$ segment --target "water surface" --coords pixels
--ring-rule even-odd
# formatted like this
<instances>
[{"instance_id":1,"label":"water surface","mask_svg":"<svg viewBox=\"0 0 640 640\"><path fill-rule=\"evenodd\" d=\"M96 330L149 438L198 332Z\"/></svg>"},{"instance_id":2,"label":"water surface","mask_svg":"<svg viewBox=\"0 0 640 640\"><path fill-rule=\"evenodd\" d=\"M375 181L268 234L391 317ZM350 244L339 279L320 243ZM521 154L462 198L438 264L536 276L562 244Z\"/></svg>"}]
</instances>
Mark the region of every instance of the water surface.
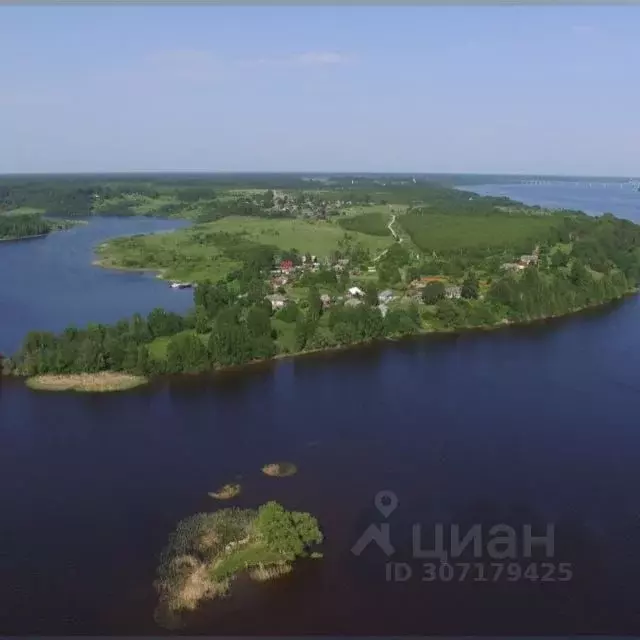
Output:
<instances>
[{"instance_id":1,"label":"water surface","mask_svg":"<svg viewBox=\"0 0 640 640\"><path fill-rule=\"evenodd\" d=\"M640 578L640 482L638 410L640 403L640 298L633 297L605 309L528 327L419 339L266 364L227 374L159 380L151 386L109 396L35 393L16 381L0 381L0 628L6 634L159 634L153 619L155 596L152 585L158 554L178 519L219 506L206 493L242 475L243 492L233 504L254 507L271 498L318 515L326 536L324 560L306 562L289 575L265 586L238 582L231 598L205 605L189 619L185 634L501 634L640 633L637 585ZM407 560L411 525L532 524L539 533L548 522L556 524L555 562L571 562L575 578L568 583L451 581L390 583L385 580L385 556L374 546L357 558L349 550L368 526L386 520L373 506L374 495L383 489L396 492L400 504L388 520L399 560ZM261 466L282 459L297 463L299 474L280 480L261 475ZM84 308L74 297L67 304ZM16 297L24 294L3 284Z\"/></svg>"},{"instance_id":2,"label":"water surface","mask_svg":"<svg viewBox=\"0 0 640 640\"><path fill-rule=\"evenodd\" d=\"M192 304L191 290L171 290L167 283L159 280L152 273L130 272L105 269L91 265L96 245L112 237L173 230L187 225L185 221L138 218L97 217L63 232L56 232L44 237L0 243L0 266L2 270L0 281L0 353L11 354L18 348L28 330L43 330L60 331L72 324L81 327L91 322L110 323L139 312L145 315L155 307L159 306L182 313Z\"/></svg>"}]
</instances>

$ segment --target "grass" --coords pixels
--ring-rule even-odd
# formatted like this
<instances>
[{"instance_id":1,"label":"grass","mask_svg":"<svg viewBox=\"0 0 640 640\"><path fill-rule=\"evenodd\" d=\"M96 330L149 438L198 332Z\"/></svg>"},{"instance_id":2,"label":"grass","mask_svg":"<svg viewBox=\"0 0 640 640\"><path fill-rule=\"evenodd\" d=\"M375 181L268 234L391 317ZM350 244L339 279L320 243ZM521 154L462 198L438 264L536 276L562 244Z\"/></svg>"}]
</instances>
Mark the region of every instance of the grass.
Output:
<instances>
[{"instance_id":1,"label":"grass","mask_svg":"<svg viewBox=\"0 0 640 640\"><path fill-rule=\"evenodd\" d=\"M498 215L492 216L429 214L410 213L397 218L397 223L409 236L414 244L422 251L448 252L467 249L486 249L513 246L524 252L533 250L536 240L543 240L551 229L562 220L559 216Z\"/></svg>"},{"instance_id":2,"label":"grass","mask_svg":"<svg viewBox=\"0 0 640 640\"><path fill-rule=\"evenodd\" d=\"M281 462L277 463L273 463L265 465L262 469L263 473L271 477L285 477L293 475L297 473L297 469L296 465L290 462Z\"/></svg>"},{"instance_id":3,"label":"grass","mask_svg":"<svg viewBox=\"0 0 640 640\"><path fill-rule=\"evenodd\" d=\"M391 236L388 226L392 218L388 212L378 212L376 213L367 213L340 219L339 222L340 226L349 231L353 231L375 236Z\"/></svg>"},{"instance_id":4,"label":"grass","mask_svg":"<svg viewBox=\"0 0 640 640\"><path fill-rule=\"evenodd\" d=\"M303 253L307 252L320 257L327 256L337 248L339 242L351 237L354 242L359 242L372 251L377 251L386 248L390 243L388 239L376 237L361 233L347 232L338 224L331 221L311 221L295 219L268 219L245 217L231 216L214 222L201 225L209 231L245 234L251 239L262 244L272 245L284 250L295 249Z\"/></svg>"},{"instance_id":5,"label":"grass","mask_svg":"<svg viewBox=\"0 0 640 640\"><path fill-rule=\"evenodd\" d=\"M29 378L26 382L27 386L34 390L53 391L107 392L131 389L146 383L147 379L145 377L113 372L101 372L95 374L41 375Z\"/></svg>"},{"instance_id":6,"label":"grass","mask_svg":"<svg viewBox=\"0 0 640 640\"><path fill-rule=\"evenodd\" d=\"M253 542L244 547L237 548L221 557L210 570L209 574L212 579L217 582L226 580L240 572L253 567L283 564L283 558L281 554L271 551L263 545L257 542Z\"/></svg>"},{"instance_id":7,"label":"grass","mask_svg":"<svg viewBox=\"0 0 640 640\"><path fill-rule=\"evenodd\" d=\"M148 346L150 357L158 361L166 360L168 345L173 336L162 336L154 339ZM210 334L197 334L193 329L187 329L175 335L188 334L197 335L202 340L205 345L208 345L209 338Z\"/></svg>"},{"instance_id":8,"label":"grass","mask_svg":"<svg viewBox=\"0 0 640 640\"><path fill-rule=\"evenodd\" d=\"M163 278L195 282L207 280L216 281L242 265L223 254L222 247L216 246L215 234L223 232L242 235L251 241L285 250L293 249L321 257L327 256L343 242L359 243L376 254L390 245L391 239L345 230L336 223L329 221L311 221L292 219L272 219L232 216L220 220L172 232L116 238L98 247L99 264L105 267L135 269L152 269L160 271Z\"/></svg>"},{"instance_id":9,"label":"grass","mask_svg":"<svg viewBox=\"0 0 640 640\"><path fill-rule=\"evenodd\" d=\"M296 351L295 332L295 323L288 323L272 317L271 322L273 328L277 330L278 334L278 338L277 341L280 347L280 353L292 353Z\"/></svg>"},{"instance_id":10,"label":"grass","mask_svg":"<svg viewBox=\"0 0 640 640\"><path fill-rule=\"evenodd\" d=\"M240 494L241 490L241 485L236 483L230 483L224 485L215 492L209 492L209 496L216 499L221 500L227 500L235 497Z\"/></svg>"},{"instance_id":11,"label":"grass","mask_svg":"<svg viewBox=\"0 0 640 640\"><path fill-rule=\"evenodd\" d=\"M191 229L174 232L116 238L98 247L97 253L100 258L99 264L104 267L133 269L140 268L159 270L164 278L194 282L209 279L213 281L223 278L231 271L238 268L240 264L224 256L221 251L214 246L200 242Z\"/></svg>"}]
</instances>

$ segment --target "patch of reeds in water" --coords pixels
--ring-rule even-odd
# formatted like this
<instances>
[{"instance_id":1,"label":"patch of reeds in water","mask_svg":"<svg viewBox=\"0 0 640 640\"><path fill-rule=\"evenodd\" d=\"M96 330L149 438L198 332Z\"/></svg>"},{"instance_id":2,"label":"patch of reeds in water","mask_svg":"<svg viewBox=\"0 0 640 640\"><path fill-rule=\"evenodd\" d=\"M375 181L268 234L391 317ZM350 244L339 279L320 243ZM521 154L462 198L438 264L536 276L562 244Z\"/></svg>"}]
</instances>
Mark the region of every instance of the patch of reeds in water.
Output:
<instances>
[{"instance_id":1,"label":"patch of reeds in water","mask_svg":"<svg viewBox=\"0 0 640 640\"><path fill-rule=\"evenodd\" d=\"M297 469L296 465L290 462L279 462L265 465L262 469L263 473L271 477L285 477L293 475L297 473Z\"/></svg>"}]
</instances>

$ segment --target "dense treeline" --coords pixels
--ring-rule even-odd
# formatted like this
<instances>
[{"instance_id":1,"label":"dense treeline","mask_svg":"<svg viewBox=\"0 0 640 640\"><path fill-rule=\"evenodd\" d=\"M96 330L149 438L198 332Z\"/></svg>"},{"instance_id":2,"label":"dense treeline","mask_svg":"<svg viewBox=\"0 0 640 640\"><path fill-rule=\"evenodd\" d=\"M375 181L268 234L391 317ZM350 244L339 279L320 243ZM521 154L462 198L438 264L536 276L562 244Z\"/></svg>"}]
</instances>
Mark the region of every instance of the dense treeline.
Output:
<instances>
[{"instance_id":1,"label":"dense treeline","mask_svg":"<svg viewBox=\"0 0 640 640\"><path fill-rule=\"evenodd\" d=\"M47 234L52 230L53 226L50 222L37 215L17 215L13 216L0 216L0 239L5 239L20 238Z\"/></svg>"}]
</instances>

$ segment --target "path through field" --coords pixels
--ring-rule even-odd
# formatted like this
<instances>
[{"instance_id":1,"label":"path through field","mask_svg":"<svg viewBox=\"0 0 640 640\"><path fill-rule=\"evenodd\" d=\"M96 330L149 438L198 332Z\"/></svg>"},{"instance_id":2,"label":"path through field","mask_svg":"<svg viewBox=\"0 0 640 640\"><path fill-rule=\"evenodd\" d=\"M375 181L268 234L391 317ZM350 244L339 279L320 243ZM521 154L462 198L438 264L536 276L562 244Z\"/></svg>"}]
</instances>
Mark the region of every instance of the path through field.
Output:
<instances>
[{"instance_id":1,"label":"path through field","mask_svg":"<svg viewBox=\"0 0 640 640\"><path fill-rule=\"evenodd\" d=\"M396 214L392 214L392 218L388 225L388 228L395 240L399 243L403 243L403 238L394 230L393 225L396 220ZM380 254L373 259L373 262L377 262L387 253L389 249L383 250Z\"/></svg>"}]
</instances>

